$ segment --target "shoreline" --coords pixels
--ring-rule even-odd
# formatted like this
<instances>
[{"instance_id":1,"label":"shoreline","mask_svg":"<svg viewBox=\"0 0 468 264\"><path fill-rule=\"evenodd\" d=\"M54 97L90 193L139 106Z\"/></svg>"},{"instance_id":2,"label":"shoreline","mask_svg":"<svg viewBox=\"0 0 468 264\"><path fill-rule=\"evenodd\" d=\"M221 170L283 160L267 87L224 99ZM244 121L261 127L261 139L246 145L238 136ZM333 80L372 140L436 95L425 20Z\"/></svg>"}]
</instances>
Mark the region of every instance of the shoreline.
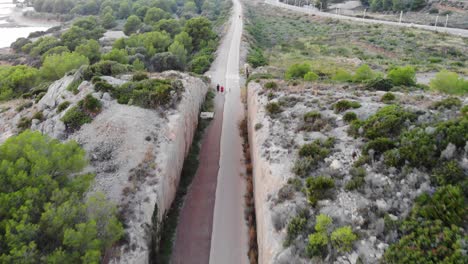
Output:
<instances>
[{"instance_id":1,"label":"shoreline","mask_svg":"<svg viewBox=\"0 0 468 264\"><path fill-rule=\"evenodd\" d=\"M32 8L21 8L15 7L9 15L4 16L7 23L3 24L0 24L1 29L2 28L27 27L47 27L49 28L61 25L62 22L55 20L44 18L37 18L27 17L23 15L26 11L32 11Z\"/></svg>"}]
</instances>

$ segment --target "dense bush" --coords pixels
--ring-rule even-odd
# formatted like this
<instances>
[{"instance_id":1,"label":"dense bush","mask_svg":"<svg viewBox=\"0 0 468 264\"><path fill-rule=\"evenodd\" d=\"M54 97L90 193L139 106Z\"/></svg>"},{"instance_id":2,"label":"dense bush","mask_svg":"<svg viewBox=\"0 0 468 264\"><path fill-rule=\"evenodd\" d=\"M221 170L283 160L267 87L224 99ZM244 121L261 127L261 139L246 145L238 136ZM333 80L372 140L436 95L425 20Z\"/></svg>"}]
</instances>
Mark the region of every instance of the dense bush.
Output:
<instances>
[{"instance_id":1,"label":"dense bush","mask_svg":"<svg viewBox=\"0 0 468 264\"><path fill-rule=\"evenodd\" d=\"M346 112L343 116L343 120L347 123L349 123L353 121L358 119L357 114L353 112Z\"/></svg>"},{"instance_id":2,"label":"dense bush","mask_svg":"<svg viewBox=\"0 0 468 264\"><path fill-rule=\"evenodd\" d=\"M364 64L358 68L353 76L353 81L356 82L363 82L374 79L375 78L379 75L373 71L372 70L367 64Z\"/></svg>"},{"instance_id":3,"label":"dense bush","mask_svg":"<svg viewBox=\"0 0 468 264\"><path fill-rule=\"evenodd\" d=\"M120 49L116 49L114 48L109 52L102 55L102 60L113 61L117 62L121 64L128 64L129 62L128 52L126 50Z\"/></svg>"},{"instance_id":4,"label":"dense bush","mask_svg":"<svg viewBox=\"0 0 468 264\"><path fill-rule=\"evenodd\" d=\"M173 54L169 52L162 52L164 53L159 53L155 55L151 58L149 69L157 72L161 72L169 70L183 70L185 66L178 58L178 57ZM203 62L196 60L192 62L198 64L196 65L192 64L192 70L197 73L202 73L208 69L211 62L208 60Z\"/></svg>"},{"instance_id":5,"label":"dense bush","mask_svg":"<svg viewBox=\"0 0 468 264\"><path fill-rule=\"evenodd\" d=\"M356 123L356 124L361 125L364 131L365 136L370 139L374 139L380 137L387 137L391 138L399 135L399 134L404 127L406 120L414 120L416 117L416 115L412 113L407 111L400 106L394 105L390 105L380 108L375 114L371 116L360 124Z\"/></svg>"},{"instance_id":6,"label":"dense bush","mask_svg":"<svg viewBox=\"0 0 468 264\"><path fill-rule=\"evenodd\" d=\"M277 83L273 81L268 81L270 82L266 82L264 85L264 88L268 89L272 89L274 90L278 88L278 84Z\"/></svg>"},{"instance_id":7,"label":"dense bush","mask_svg":"<svg viewBox=\"0 0 468 264\"><path fill-rule=\"evenodd\" d=\"M77 53L63 53L61 54L57 54L46 57L43 64L41 68L41 73L43 77L50 80L54 80L62 78L65 74L70 71L78 68L83 65L89 64L88 58L84 56Z\"/></svg>"},{"instance_id":8,"label":"dense bush","mask_svg":"<svg viewBox=\"0 0 468 264\"><path fill-rule=\"evenodd\" d=\"M303 158L299 158L296 160L292 169L293 173L301 177L306 177L316 164L317 163L313 158L309 157L301 157Z\"/></svg>"},{"instance_id":9,"label":"dense bush","mask_svg":"<svg viewBox=\"0 0 468 264\"><path fill-rule=\"evenodd\" d=\"M177 102L180 98L180 95L184 88L180 81L175 81L155 79L147 79L137 82L128 82L112 90L112 93L117 99L119 103L136 105L145 108L155 108L161 106L165 106L167 107L170 102L176 100ZM176 97L173 97L173 92Z\"/></svg>"},{"instance_id":10,"label":"dense bush","mask_svg":"<svg viewBox=\"0 0 468 264\"><path fill-rule=\"evenodd\" d=\"M61 120L65 125L68 131L72 132L79 129L83 124L90 123L93 119L79 107L78 106L74 106L65 113Z\"/></svg>"},{"instance_id":11,"label":"dense bush","mask_svg":"<svg viewBox=\"0 0 468 264\"><path fill-rule=\"evenodd\" d=\"M388 138L384 137L380 137L372 140L367 143L364 147L363 152L367 155L371 149L373 150L375 155L379 155L395 147L395 142L392 140Z\"/></svg>"},{"instance_id":12,"label":"dense bush","mask_svg":"<svg viewBox=\"0 0 468 264\"><path fill-rule=\"evenodd\" d=\"M334 75L333 74L332 80L338 82L349 82L353 80L352 74L347 71L343 69L338 69Z\"/></svg>"},{"instance_id":13,"label":"dense bush","mask_svg":"<svg viewBox=\"0 0 468 264\"><path fill-rule=\"evenodd\" d=\"M30 89L37 85L40 79L40 74L37 69L26 66L21 65L19 66L0 66L0 101L18 97L22 94L30 91Z\"/></svg>"},{"instance_id":14,"label":"dense bush","mask_svg":"<svg viewBox=\"0 0 468 264\"><path fill-rule=\"evenodd\" d=\"M344 253L348 252L352 249L352 245L357 238L357 237L353 232L350 226L344 226L334 230L331 235L331 241L334 248L339 252Z\"/></svg>"},{"instance_id":15,"label":"dense bush","mask_svg":"<svg viewBox=\"0 0 468 264\"><path fill-rule=\"evenodd\" d=\"M113 86L107 82L103 80L101 81L99 81L94 84L94 87L96 91L107 92L111 92L113 90Z\"/></svg>"},{"instance_id":16,"label":"dense bush","mask_svg":"<svg viewBox=\"0 0 468 264\"><path fill-rule=\"evenodd\" d=\"M431 89L449 94L457 94L462 95L468 93L468 81L461 77L457 73L446 71L442 71L437 73L435 77L431 80L429 85Z\"/></svg>"},{"instance_id":17,"label":"dense bush","mask_svg":"<svg viewBox=\"0 0 468 264\"><path fill-rule=\"evenodd\" d=\"M436 184L440 186L451 184L455 185L461 182L466 179L466 174L463 168L459 165L457 161L453 160L444 162L435 168L432 172L432 181Z\"/></svg>"},{"instance_id":18,"label":"dense bush","mask_svg":"<svg viewBox=\"0 0 468 264\"><path fill-rule=\"evenodd\" d=\"M149 79L149 77L147 73L142 72L139 72L135 73L132 77L132 81L136 82L141 81L147 79Z\"/></svg>"},{"instance_id":19,"label":"dense bush","mask_svg":"<svg viewBox=\"0 0 468 264\"><path fill-rule=\"evenodd\" d=\"M362 105L358 102L354 101L342 100L339 101L333 105L336 114L347 110L353 108L360 108L361 106Z\"/></svg>"},{"instance_id":20,"label":"dense bush","mask_svg":"<svg viewBox=\"0 0 468 264\"><path fill-rule=\"evenodd\" d=\"M266 110L269 115L274 115L282 112L283 111L279 103L275 102L269 102L265 107Z\"/></svg>"},{"instance_id":21,"label":"dense bush","mask_svg":"<svg viewBox=\"0 0 468 264\"><path fill-rule=\"evenodd\" d=\"M396 97L393 93L389 92L385 93L381 98L381 101L385 103L389 103L395 100L396 98Z\"/></svg>"},{"instance_id":22,"label":"dense bush","mask_svg":"<svg viewBox=\"0 0 468 264\"><path fill-rule=\"evenodd\" d=\"M395 85L399 85L412 86L416 84L416 80L415 71L413 67L409 66L404 66L406 67L397 67L390 70L387 76L393 83Z\"/></svg>"},{"instance_id":23,"label":"dense bush","mask_svg":"<svg viewBox=\"0 0 468 264\"><path fill-rule=\"evenodd\" d=\"M352 168L350 171L351 176L352 176L351 180L346 183L345 188L348 191L359 189L361 187L365 184L365 180L366 172L364 168L360 167L356 168Z\"/></svg>"},{"instance_id":24,"label":"dense bush","mask_svg":"<svg viewBox=\"0 0 468 264\"><path fill-rule=\"evenodd\" d=\"M450 97L437 102L436 102L432 104L431 108L436 109L450 109L455 107L456 108L460 107L462 104L460 100L456 97Z\"/></svg>"},{"instance_id":25,"label":"dense bush","mask_svg":"<svg viewBox=\"0 0 468 264\"><path fill-rule=\"evenodd\" d=\"M316 161L317 162L321 161L327 156L331 153L328 147L323 143L319 140L315 141L311 143L305 144L299 149L299 156L302 157L309 157Z\"/></svg>"},{"instance_id":26,"label":"dense bush","mask_svg":"<svg viewBox=\"0 0 468 264\"><path fill-rule=\"evenodd\" d=\"M304 122L312 123L319 119L321 119L322 116L321 116L320 112L315 111L311 111L304 114L303 118Z\"/></svg>"},{"instance_id":27,"label":"dense bush","mask_svg":"<svg viewBox=\"0 0 468 264\"><path fill-rule=\"evenodd\" d=\"M326 198L329 194L329 190L335 187L335 184L333 179L329 177L323 176L320 176L316 177L310 177L306 179L306 193L308 198L308 202L313 206L316 206L317 202L322 199Z\"/></svg>"},{"instance_id":28,"label":"dense bush","mask_svg":"<svg viewBox=\"0 0 468 264\"><path fill-rule=\"evenodd\" d=\"M86 80L90 80L95 76L115 76L129 71L129 67L127 65L123 65L117 62L113 61L101 61L97 63L89 66L84 70L83 75L84 79Z\"/></svg>"},{"instance_id":29,"label":"dense bush","mask_svg":"<svg viewBox=\"0 0 468 264\"><path fill-rule=\"evenodd\" d=\"M319 79L319 77L316 73L312 72L309 72L304 75L304 80L307 81L315 81Z\"/></svg>"},{"instance_id":30,"label":"dense bush","mask_svg":"<svg viewBox=\"0 0 468 264\"><path fill-rule=\"evenodd\" d=\"M307 222L307 220L304 216L300 215L298 215L290 220L287 227L287 236L284 242L284 246L289 246L292 241L300 234L301 234L306 226Z\"/></svg>"},{"instance_id":31,"label":"dense bush","mask_svg":"<svg viewBox=\"0 0 468 264\"><path fill-rule=\"evenodd\" d=\"M311 72L311 66L307 63L304 63L300 64L294 64L287 69L285 74L285 78L286 80L295 79L301 79L309 72Z\"/></svg>"},{"instance_id":32,"label":"dense bush","mask_svg":"<svg viewBox=\"0 0 468 264\"><path fill-rule=\"evenodd\" d=\"M93 175L80 173L86 166L85 152L75 142L71 141L65 144L36 132L25 132L17 136L12 137L0 146L0 185L0 215L0 263L99 263L105 250L112 246L123 234L123 228L116 216L116 208L108 203L105 197L101 194L85 196L93 179Z\"/></svg>"},{"instance_id":33,"label":"dense bush","mask_svg":"<svg viewBox=\"0 0 468 264\"><path fill-rule=\"evenodd\" d=\"M377 77L373 79L368 81L366 85L367 89L379 91L388 91L393 88L393 84L392 80L383 78L381 77Z\"/></svg>"},{"instance_id":34,"label":"dense bush","mask_svg":"<svg viewBox=\"0 0 468 264\"><path fill-rule=\"evenodd\" d=\"M66 101L62 102L62 103L58 105L57 109L57 113L58 111L59 113L68 108L70 104L70 102L69 101Z\"/></svg>"},{"instance_id":35,"label":"dense bush","mask_svg":"<svg viewBox=\"0 0 468 264\"><path fill-rule=\"evenodd\" d=\"M261 49L257 47L250 50L248 55L247 58L247 62L255 68L269 64Z\"/></svg>"}]
</instances>

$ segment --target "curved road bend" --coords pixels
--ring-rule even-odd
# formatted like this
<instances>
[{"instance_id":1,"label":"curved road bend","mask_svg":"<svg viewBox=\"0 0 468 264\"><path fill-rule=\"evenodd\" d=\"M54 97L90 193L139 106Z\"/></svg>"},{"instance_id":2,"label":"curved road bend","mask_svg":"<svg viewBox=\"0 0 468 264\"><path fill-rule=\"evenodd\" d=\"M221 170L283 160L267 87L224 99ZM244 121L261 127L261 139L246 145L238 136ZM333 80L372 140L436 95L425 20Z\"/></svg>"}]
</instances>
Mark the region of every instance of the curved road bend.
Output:
<instances>
[{"instance_id":1,"label":"curved road bend","mask_svg":"<svg viewBox=\"0 0 468 264\"><path fill-rule=\"evenodd\" d=\"M348 16L329 13L307 8L290 5L279 2L279 0L265 0L265 3L268 4L279 7L295 11L323 17L326 17L343 20L348 20L357 22L361 22L377 24L382 24L394 26L406 27L410 27L432 31L436 31L464 37L468 37L468 30L455 28L436 27L427 25L416 24L406 23L400 23L392 21L388 21L372 19L366 19L355 17Z\"/></svg>"},{"instance_id":2,"label":"curved road bend","mask_svg":"<svg viewBox=\"0 0 468 264\"><path fill-rule=\"evenodd\" d=\"M207 75L211 77L214 86L218 83L226 88L227 92L223 95L218 94L215 99L215 116L202 141L199 167L186 196L180 215L176 233L175 243L171 258L171 263L176 264L227 264L231 263L240 264L248 263L247 254L247 228L244 221L244 182L240 174L242 166L241 160L242 156L241 140L237 125L243 113L243 108L240 97L239 74L239 59L240 41L242 34L241 8L239 0L233 0L234 4L228 30L219 47L216 59Z\"/></svg>"}]
</instances>

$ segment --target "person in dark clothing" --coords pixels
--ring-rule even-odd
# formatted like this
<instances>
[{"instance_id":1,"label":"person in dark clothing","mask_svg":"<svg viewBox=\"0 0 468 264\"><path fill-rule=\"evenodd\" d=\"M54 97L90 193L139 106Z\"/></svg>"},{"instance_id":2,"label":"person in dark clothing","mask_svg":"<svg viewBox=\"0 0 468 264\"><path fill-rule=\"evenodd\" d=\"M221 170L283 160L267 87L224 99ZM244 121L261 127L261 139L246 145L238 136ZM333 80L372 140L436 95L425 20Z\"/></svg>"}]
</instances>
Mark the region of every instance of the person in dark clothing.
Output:
<instances>
[{"instance_id":1,"label":"person in dark clothing","mask_svg":"<svg viewBox=\"0 0 468 264\"><path fill-rule=\"evenodd\" d=\"M220 89L220 85L218 83L216 87L218 93Z\"/></svg>"}]
</instances>

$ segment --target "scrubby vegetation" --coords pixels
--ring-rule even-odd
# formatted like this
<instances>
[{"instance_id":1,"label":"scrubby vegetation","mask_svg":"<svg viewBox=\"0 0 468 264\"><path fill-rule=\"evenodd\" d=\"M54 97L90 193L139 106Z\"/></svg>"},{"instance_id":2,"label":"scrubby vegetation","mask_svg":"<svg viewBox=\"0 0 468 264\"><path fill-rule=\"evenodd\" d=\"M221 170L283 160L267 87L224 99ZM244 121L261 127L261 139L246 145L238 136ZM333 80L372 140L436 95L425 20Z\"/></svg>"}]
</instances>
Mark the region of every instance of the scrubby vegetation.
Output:
<instances>
[{"instance_id":1,"label":"scrubby vegetation","mask_svg":"<svg viewBox=\"0 0 468 264\"><path fill-rule=\"evenodd\" d=\"M335 113L339 113L345 111L349 109L356 108L360 108L361 106L361 104L359 102L353 101L344 100L340 100L333 106L335 111Z\"/></svg>"},{"instance_id":2,"label":"scrubby vegetation","mask_svg":"<svg viewBox=\"0 0 468 264\"><path fill-rule=\"evenodd\" d=\"M18 97L40 84L62 78L67 72L77 69L81 66L92 64L84 69L84 79L89 80L94 76L107 75L114 75L134 70L138 71L145 70L155 71L176 70L187 70L201 74L210 67L218 41L213 24L218 25L226 19L231 1L219 0L204 0L195 2L186 0L176 2L163 0L152 3L145 0L119 1L112 3L105 1L66 1L32 0L35 11L55 14L65 20L77 17L68 29L61 33L43 32L37 40L20 38L11 45L12 49L20 55L27 57L33 67L25 66L1 66L0 71L0 101ZM99 41L106 29L117 26L116 19L125 20L124 30L129 37L118 39L109 52L101 55ZM8 76L21 76L11 81ZM31 34L30 38L37 37Z\"/></svg>"},{"instance_id":3,"label":"scrubby vegetation","mask_svg":"<svg viewBox=\"0 0 468 264\"><path fill-rule=\"evenodd\" d=\"M97 263L101 261L105 250L109 248L123 236L123 228L116 215L116 208L107 201L104 195L98 193L85 197L95 175L81 173L86 165L85 152L75 142L61 143L37 132L26 132L10 138L0 146L0 186L0 215L0 263L40 262L61 263L67 262L78 263L84 262Z\"/></svg>"},{"instance_id":4,"label":"scrubby vegetation","mask_svg":"<svg viewBox=\"0 0 468 264\"><path fill-rule=\"evenodd\" d=\"M77 103L77 105L69 109L61 119L64 123L68 131L72 132L79 129L83 125L91 122L96 115L100 112L102 107L101 102L90 94L88 94L85 98Z\"/></svg>"}]
</instances>

